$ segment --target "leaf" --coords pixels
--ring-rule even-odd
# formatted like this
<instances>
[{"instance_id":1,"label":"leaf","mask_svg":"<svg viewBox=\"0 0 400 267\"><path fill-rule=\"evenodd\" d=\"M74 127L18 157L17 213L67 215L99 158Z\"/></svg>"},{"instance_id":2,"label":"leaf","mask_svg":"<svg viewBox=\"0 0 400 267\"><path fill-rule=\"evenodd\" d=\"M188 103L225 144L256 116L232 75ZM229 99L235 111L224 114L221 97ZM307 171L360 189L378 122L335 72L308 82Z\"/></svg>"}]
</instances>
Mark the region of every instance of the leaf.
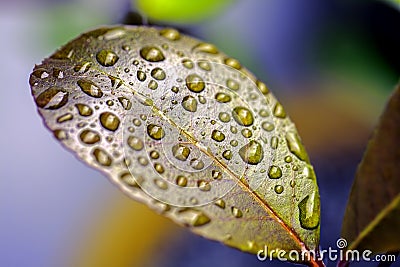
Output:
<instances>
[{"instance_id":1,"label":"leaf","mask_svg":"<svg viewBox=\"0 0 400 267\"><path fill-rule=\"evenodd\" d=\"M217 15L228 6L234 2L234 0L198 0L194 1L180 0L136 0L133 4L142 12L151 19L174 22L177 23L192 23L208 19L209 17Z\"/></svg>"},{"instance_id":2,"label":"leaf","mask_svg":"<svg viewBox=\"0 0 400 267\"><path fill-rule=\"evenodd\" d=\"M256 253L265 248L304 251L317 249L319 241L319 197L315 174L294 125L289 119L282 106L269 91L265 84L258 80L235 59L225 55L214 46L181 34L173 29L125 26L116 26L87 32L69 43L33 69L30 80L33 95L44 122L62 144L89 165L105 173L124 193L156 210L177 223L189 227L193 232L247 252ZM308 264L317 264L312 257Z\"/></svg>"},{"instance_id":3,"label":"leaf","mask_svg":"<svg viewBox=\"0 0 400 267\"><path fill-rule=\"evenodd\" d=\"M399 227L400 223L400 170L398 166L400 155L400 87L398 87L390 99L371 140L370 140L363 158L358 168L347 206L342 228L342 236L347 239L350 245L347 249L354 249L363 250L368 249L376 253L400 251L400 231Z\"/></svg>"}]
</instances>

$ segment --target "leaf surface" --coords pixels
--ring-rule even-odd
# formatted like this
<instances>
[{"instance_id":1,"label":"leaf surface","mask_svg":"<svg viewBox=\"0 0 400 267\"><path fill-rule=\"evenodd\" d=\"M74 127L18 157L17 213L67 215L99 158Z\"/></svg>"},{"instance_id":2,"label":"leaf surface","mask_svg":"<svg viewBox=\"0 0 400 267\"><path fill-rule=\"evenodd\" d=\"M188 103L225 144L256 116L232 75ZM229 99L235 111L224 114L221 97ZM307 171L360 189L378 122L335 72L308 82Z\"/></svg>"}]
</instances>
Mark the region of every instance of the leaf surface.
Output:
<instances>
[{"instance_id":1,"label":"leaf surface","mask_svg":"<svg viewBox=\"0 0 400 267\"><path fill-rule=\"evenodd\" d=\"M400 170L398 166L400 158L400 87L397 88L391 97L376 129L371 139L368 144L366 151L358 168L346 210L342 228L342 235L349 243L348 249L356 249L363 250L368 249L376 253L400 251Z\"/></svg>"},{"instance_id":2,"label":"leaf surface","mask_svg":"<svg viewBox=\"0 0 400 267\"><path fill-rule=\"evenodd\" d=\"M215 46L181 34L173 29L125 26L116 26L90 31L73 40L34 68L30 80L33 96L46 125L60 142L87 164L103 172L124 192L137 201L143 202L163 215L203 236L250 253L256 253L267 246L269 251L275 249L304 251L318 249L320 204L315 174L294 125L290 120L281 105L262 82L258 80L236 60L220 52ZM307 264L316 264L312 258Z\"/></svg>"}]
</instances>

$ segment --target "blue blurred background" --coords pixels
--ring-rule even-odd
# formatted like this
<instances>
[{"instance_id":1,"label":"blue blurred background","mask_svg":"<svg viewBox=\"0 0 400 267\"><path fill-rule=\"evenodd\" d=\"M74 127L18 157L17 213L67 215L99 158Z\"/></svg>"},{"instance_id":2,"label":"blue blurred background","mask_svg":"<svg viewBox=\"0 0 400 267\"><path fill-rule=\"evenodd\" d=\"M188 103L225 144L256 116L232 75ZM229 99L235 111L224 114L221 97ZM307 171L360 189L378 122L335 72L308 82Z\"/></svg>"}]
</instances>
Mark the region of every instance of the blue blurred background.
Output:
<instances>
[{"instance_id":1,"label":"blue blurred background","mask_svg":"<svg viewBox=\"0 0 400 267\"><path fill-rule=\"evenodd\" d=\"M87 167L59 145L43 126L30 93L28 78L33 66L52 53L60 46L85 31L104 24L128 23L134 21L135 2L126 0L103 1L87 0L16 0L0 2L0 78L2 86L0 95L1 132L0 177L0 267L96 266L190 267L205 266L233 267L252 266L292 266L281 262L259 262L255 256L246 254L194 235L129 199L97 172ZM216 15L194 23L185 23L176 25L193 35L215 44L223 51L235 57L267 84L284 105L297 126L315 167L320 188L322 205L321 248L334 247L340 236L341 221L356 168L374 126L392 90L399 80L400 68L400 8L396 1L390 4L383 1L306 0L302 1L276 0L237 0ZM376 264L358 263L353 266L376 266ZM332 261L327 266L336 266Z\"/></svg>"}]
</instances>

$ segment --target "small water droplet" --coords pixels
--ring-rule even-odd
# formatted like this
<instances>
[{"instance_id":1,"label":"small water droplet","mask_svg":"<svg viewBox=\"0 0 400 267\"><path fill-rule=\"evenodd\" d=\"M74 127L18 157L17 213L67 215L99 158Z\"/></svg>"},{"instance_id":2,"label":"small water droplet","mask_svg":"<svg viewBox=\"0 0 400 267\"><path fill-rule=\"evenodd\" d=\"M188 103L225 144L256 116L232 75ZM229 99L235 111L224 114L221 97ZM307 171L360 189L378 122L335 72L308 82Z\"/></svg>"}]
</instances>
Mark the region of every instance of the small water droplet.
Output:
<instances>
[{"instance_id":1,"label":"small water droplet","mask_svg":"<svg viewBox=\"0 0 400 267\"><path fill-rule=\"evenodd\" d=\"M81 132L79 136L81 141L86 144L91 145L96 143L100 141L100 135L95 131L86 129Z\"/></svg>"},{"instance_id":2,"label":"small water droplet","mask_svg":"<svg viewBox=\"0 0 400 267\"><path fill-rule=\"evenodd\" d=\"M254 120L251 112L249 109L242 107L235 107L232 112L232 115L236 122L240 125L244 126L248 126L252 125Z\"/></svg>"},{"instance_id":3,"label":"small water droplet","mask_svg":"<svg viewBox=\"0 0 400 267\"><path fill-rule=\"evenodd\" d=\"M64 74L62 70L55 68L53 71L53 77L60 79L64 78Z\"/></svg>"},{"instance_id":4,"label":"small water droplet","mask_svg":"<svg viewBox=\"0 0 400 267\"><path fill-rule=\"evenodd\" d=\"M316 196L315 192L303 198L303 200L298 204L299 212L299 218L301 227L305 229L311 230L317 228L319 224L320 204L320 202L318 196Z\"/></svg>"},{"instance_id":5,"label":"small water droplet","mask_svg":"<svg viewBox=\"0 0 400 267\"><path fill-rule=\"evenodd\" d=\"M181 175L177 177L176 182L177 185L182 187L186 187L188 182L186 177Z\"/></svg>"},{"instance_id":6,"label":"small water droplet","mask_svg":"<svg viewBox=\"0 0 400 267\"><path fill-rule=\"evenodd\" d=\"M179 88L175 86L174 85L171 89L172 92L177 93L179 92Z\"/></svg>"},{"instance_id":7,"label":"small water droplet","mask_svg":"<svg viewBox=\"0 0 400 267\"><path fill-rule=\"evenodd\" d=\"M149 162L148 162L147 158L141 156L137 158L139 159L138 160L139 164L141 164L143 166L147 166Z\"/></svg>"},{"instance_id":8,"label":"small water droplet","mask_svg":"<svg viewBox=\"0 0 400 267\"><path fill-rule=\"evenodd\" d=\"M105 40L109 40L118 39L124 36L126 32L122 29L120 28L118 28L110 30L100 37Z\"/></svg>"},{"instance_id":9,"label":"small water droplet","mask_svg":"<svg viewBox=\"0 0 400 267\"><path fill-rule=\"evenodd\" d=\"M218 116L220 121L225 122L225 123L229 122L231 118L229 114L225 112L220 112Z\"/></svg>"},{"instance_id":10,"label":"small water droplet","mask_svg":"<svg viewBox=\"0 0 400 267\"><path fill-rule=\"evenodd\" d=\"M47 70L40 68L39 69L35 69L32 73L32 75L36 77L41 79L45 79L45 78L49 77L49 72L48 74Z\"/></svg>"},{"instance_id":11,"label":"small water droplet","mask_svg":"<svg viewBox=\"0 0 400 267\"><path fill-rule=\"evenodd\" d=\"M154 150L149 153L151 154L149 154L152 159L158 159L160 156L158 152Z\"/></svg>"},{"instance_id":12,"label":"small water droplet","mask_svg":"<svg viewBox=\"0 0 400 267\"><path fill-rule=\"evenodd\" d=\"M164 80L166 77L166 75L163 69L156 67L158 68L154 68L151 72L151 75L154 79L159 80Z\"/></svg>"},{"instance_id":13,"label":"small water droplet","mask_svg":"<svg viewBox=\"0 0 400 267\"><path fill-rule=\"evenodd\" d=\"M225 150L223 153L223 157L227 160L231 160L233 155L231 150Z\"/></svg>"},{"instance_id":14,"label":"small water droplet","mask_svg":"<svg viewBox=\"0 0 400 267\"><path fill-rule=\"evenodd\" d=\"M252 131L249 129L245 128L241 130L241 133L243 137L248 138L252 137Z\"/></svg>"},{"instance_id":15,"label":"small water droplet","mask_svg":"<svg viewBox=\"0 0 400 267\"><path fill-rule=\"evenodd\" d=\"M290 156L286 156L284 159L286 163L288 163L292 162L292 157Z\"/></svg>"},{"instance_id":16,"label":"small water droplet","mask_svg":"<svg viewBox=\"0 0 400 267\"><path fill-rule=\"evenodd\" d=\"M238 131L237 127L233 126L232 127L231 125L230 130L233 134L236 134Z\"/></svg>"},{"instance_id":17,"label":"small water droplet","mask_svg":"<svg viewBox=\"0 0 400 267\"><path fill-rule=\"evenodd\" d=\"M225 209L226 203L225 205L225 201L221 199L217 200L214 204L217 206L222 209Z\"/></svg>"},{"instance_id":18,"label":"small water droplet","mask_svg":"<svg viewBox=\"0 0 400 267\"><path fill-rule=\"evenodd\" d=\"M256 141L253 140L244 146L239 150L239 154L243 161L254 166L262 161L264 155L262 145Z\"/></svg>"},{"instance_id":19,"label":"small water droplet","mask_svg":"<svg viewBox=\"0 0 400 267\"><path fill-rule=\"evenodd\" d=\"M180 33L176 29L170 28L166 28L161 30L160 31L160 35L172 41L175 41L180 39Z\"/></svg>"},{"instance_id":20,"label":"small water droplet","mask_svg":"<svg viewBox=\"0 0 400 267\"><path fill-rule=\"evenodd\" d=\"M54 137L61 141L69 139L68 138L68 133L66 131L59 129L57 129L53 131L53 133Z\"/></svg>"},{"instance_id":21,"label":"small water droplet","mask_svg":"<svg viewBox=\"0 0 400 267\"><path fill-rule=\"evenodd\" d=\"M202 52L212 54L216 54L218 53L218 49L212 44L206 43L200 43L194 47L193 50L195 52Z\"/></svg>"},{"instance_id":22,"label":"small water droplet","mask_svg":"<svg viewBox=\"0 0 400 267\"><path fill-rule=\"evenodd\" d=\"M140 126L141 125L141 121L138 119L136 118L132 120L132 123L136 126Z\"/></svg>"},{"instance_id":23,"label":"small water droplet","mask_svg":"<svg viewBox=\"0 0 400 267\"><path fill-rule=\"evenodd\" d=\"M177 144L173 146L172 149L173 156L177 159L181 161L186 161L190 154L190 149L186 146L182 144Z\"/></svg>"},{"instance_id":24,"label":"small water droplet","mask_svg":"<svg viewBox=\"0 0 400 267\"><path fill-rule=\"evenodd\" d=\"M99 98L103 97L103 93L101 89L93 82L89 80L85 79L82 79L77 81L77 83L84 93L92 97Z\"/></svg>"},{"instance_id":25,"label":"small water droplet","mask_svg":"<svg viewBox=\"0 0 400 267\"><path fill-rule=\"evenodd\" d=\"M189 59L184 59L181 61L184 67L188 69L192 69L194 66L193 62Z\"/></svg>"},{"instance_id":26,"label":"small water droplet","mask_svg":"<svg viewBox=\"0 0 400 267\"><path fill-rule=\"evenodd\" d=\"M279 141L278 137L274 136L272 138L271 136L270 147L273 149L277 149L279 142Z\"/></svg>"},{"instance_id":27,"label":"small water droplet","mask_svg":"<svg viewBox=\"0 0 400 267\"><path fill-rule=\"evenodd\" d=\"M281 194L283 192L284 188L282 185L277 185L274 187L274 191L278 194Z\"/></svg>"},{"instance_id":28,"label":"small water droplet","mask_svg":"<svg viewBox=\"0 0 400 267\"><path fill-rule=\"evenodd\" d=\"M205 104L206 102L206 98L203 96L199 95L198 97L199 101L201 104Z\"/></svg>"},{"instance_id":29,"label":"small water droplet","mask_svg":"<svg viewBox=\"0 0 400 267\"><path fill-rule=\"evenodd\" d=\"M278 166L273 165L269 167L268 174L269 178L273 179L277 179L281 177L282 177L282 171L280 167Z\"/></svg>"},{"instance_id":30,"label":"small water droplet","mask_svg":"<svg viewBox=\"0 0 400 267\"><path fill-rule=\"evenodd\" d=\"M223 142L221 141L225 140L225 136L221 131L217 130L213 130L213 131L211 135L212 139L218 142Z\"/></svg>"},{"instance_id":31,"label":"small water droplet","mask_svg":"<svg viewBox=\"0 0 400 267\"><path fill-rule=\"evenodd\" d=\"M211 220L206 214L201 211L193 209L187 208L188 209L184 209L179 212L179 216L183 221L186 224L191 226L196 227L202 226L208 224Z\"/></svg>"},{"instance_id":32,"label":"small water droplet","mask_svg":"<svg viewBox=\"0 0 400 267\"><path fill-rule=\"evenodd\" d=\"M139 186L136 180L130 173L126 172L120 175L120 180L125 184L128 186L132 187L139 188Z\"/></svg>"},{"instance_id":33,"label":"small water droplet","mask_svg":"<svg viewBox=\"0 0 400 267\"><path fill-rule=\"evenodd\" d=\"M163 166L159 163L155 163L154 165L154 169L159 173L161 174L165 172L163 171L165 171Z\"/></svg>"},{"instance_id":34,"label":"small water droplet","mask_svg":"<svg viewBox=\"0 0 400 267\"><path fill-rule=\"evenodd\" d=\"M209 191L211 190L211 186L208 182L203 180L199 180L197 183L198 188L202 191Z\"/></svg>"},{"instance_id":35,"label":"small water droplet","mask_svg":"<svg viewBox=\"0 0 400 267\"><path fill-rule=\"evenodd\" d=\"M231 97L228 95L224 93L217 93L215 96L216 101L220 102L221 103L226 103L231 101Z\"/></svg>"},{"instance_id":36,"label":"small water droplet","mask_svg":"<svg viewBox=\"0 0 400 267\"><path fill-rule=\"evenodd\" d=\"M100 121L102 126L108 130L113 131L117 130L118 126L119 128L120 121L118 117L114 114L110 112L104 112L100 114Z\"/></svg>"},{"instance_id":37,"label":"small water droplet","mask_svg":"<svg viewBox=\"0 0 400 267\"><path fill-rule=\"evenodd\" d=\"M78 113L82 116L86 117L87 116L91 116L93 114L93 110L88 106L84 104L77 104L74 106L78 109Z\"/></svg>"},{"instance_id":38,"label":"small water droplet","mask_svg":"<svg viewBox=\"0 0 400 267\"><path fill-rule=\"evenodd\" d=\"M125 110L130 110L132 106L132 104L130 100L128 98L124 97L119 97L118 100L122 106Z\"/></svg>"},{"instance_id":39,"label":"small water droplet","mask_svg":"<svg viewBox=\"0 0 400 267\"><path fill-rule=\"evenodd\" d=\"M58 123L62 123L73 119L73 115L71 113L67 113L65 114L64 114L58 117L57 120Z\"/></svg>"},{"instance_id":40,"label":"small water droplet","mask_svg":"<svg viewBox=\"0 0 400 267\"><path fill-rule=\"evenodd\" d=\"M231 146L236 147L238 145L238 141L236 140L231 140L230 143Z\"/></svg>"},{"instance_id":41,"label":"small water droplet","mask_svg":"<svg viewBox=\"0 0 400 267\"><path fill-rule=\"evenodd\" d=\"M226 65L227 65L235 69L239 70L241 69L241 65L238 60L237 60L233 58L226 58L224 61Z\"/></svg>"},{"instance_id":42,"label":"small water droplet","mask_svg":"<svg viewBox=\"0 0 400 267\"><path fill-rule=\"evenodd\" d=\"M194 158L194 160L193 158L190 162L191 167L196 170L200 170L204 168L204 162L202 160Z\"/></svg>"},{"instance_id":43,"label":"small water droplet","mask_svg":"<svg viewBox=\"0 0 400 267\"><path fill-rule=\"evenodd\" d=\"M205 88L205 84L202 78L196 74L191 74L186 77L186 85L189 90L193 92L198 93L204 90Z\"/></svg>"},{"instance_id":44,"label":"small water droplet","mask_svg":"<svg viewBox=\"0 0 400 267\"><path fill-rule=\"evenodd\" d=\"M101 51L97 53L96 58L100 65L107 67L113 66L117 62L119 58L116 54L116 53L110 50L101 50Z\"/></svg>"},{"instance_id":45,"label":"small water droplet","mask_svg":"<svg viewBox=\"0 0 400 267\"><path fill-rule=\"evenodd\" d=\"M221 172L216 170L212 170L212 178L216 180L218 180L222 179L222 174Z\"/></svg>"},{"instance_id":46,"label":"small water droplet","mask_svg":"<svg viewBox=\"0 0 400 267\"><path fill-rule=\"evenodd\" d=\"M294 188L296 184L295 180L291 180L290 182L290 186L293 188Z\"/></svg>"},{"instance_id":47,"label":"small water droplet","mask_svg":"<svg viewBox=\"0 0 400 267\"><path fill-rule=\"evenodd\" d=\"M134 150L138 151L142 150L144 146L143 141L139 138L135 136L129 136L127 140L128 145Z\"/></svg>"},{"instance_id":48,"label":"small water droplet","mask_svg":"<svg viewBox=\"0 0 400 267\"><path fill-rule=\"evenodd\" d=\"M64 90L63 88L59 87L50 87L41 93L35 100L38 107L52 110L61 108L62 107L68 102L68 97L69 93Z\"/></svg>"},{"instance_id":49,"label":"small water droplet","mask_svg":"<svg viewBox=\"0 0 400 267\"><path fill-rule=\"evenodd\" d=\"M227 79L226 84L227 87L232 90L237 91L239 88L240 87L238 82L232 79Z\"/></svg>"},{"instance_id":50,"label":"small water droplet","mask_svg":"<svg viewBox=\"0 0 400 267\"><path fill-rule=\"evenodd\" d=\"M280 103L277 102L274 108L273 113L275 117L280 118L284 118L286 117L286 113L283 107Z\"/></svg>"},{"instance_id":51,"label":"small water droplet","mask_svg":"<svg viewBox=\"0 0 400 267\"><path fill-rule=\"evenodd\" d=\"M163 61L165 58L164 54L162 53L160 49L154 46L145 46L140 50L140 54L142 58L150 62L156 62Z\"/></svg>"},{"instance_id":52,"label":"small water droplet","mask_svg":"<svg viewBox=\"0 0 400 267\"><path fill-rule=\"evenodd\" d=\"M288 146L290 152L292 153L298 158L303 161L309 162L308 156L302 143L297 133L293 132L288 132L286 135L287 146Z\"/></svg>"},{"instance_id":53,"label":"small water droplet","mask_svg":"<svg viewBox=\"0 0 400 267\"><path fill-rule=\"evenodd\" d=\"M74 67L74 71L83 74L85 73L91 68L92 64L91 62L87 62L79 64Z\"/></svg>"},{"instance_id":54,"label":"small water droplet","mask_svg":"<svg viewBox=\"0 0 400 267\"><path fill-rule=\"evenodd\" d=\"M94 149L92 153L95 158L96 161L101 165L106 167L111 165L112 164L112 160L110 155L105 151L103 149L97 148L95 149Z\"/></svg>"},{"instance_id":55,"label":"small water droplet","mask_svg":"<svg viewBox=\"0 0 400 267\"><path fill-rule=\"evenodd\" d=\"M147 127L147 132L150 137L156 140L161 140L165 135L163 128L161 126L153 124L149 124Z\"/></svg>"},{"instance_id":56,"label":"small water droplet","mask_svg":"<svg viewBox=\"0 0 400 267\"><path fill-rule=\"evenodd\" d=\"M158 88L158 84L155 80L151 80L148 85L148 88L152 90L156 90Z\"/></svg>"},{"instance_id":57,"label":"small water droplet","mask_svg":"<svg viewBox=\"0 0 400 267\"><path fill-rule=\"evenodd\" d=\"M262 128L266 131L270 132L274 130L274 124L266 121L262 123Z\"/></svg>"},{"instance_id":58,"label":"small water droplet","mask_svg":"<svg viewBox=\"0 0 400 267\"><path fill-rule=\"evenodd\" d=\"M200 68L206 71L210 71L211 70L211 66L209 62L207 61L198 61L198 63L197 63Z\"/></svg>"},{"instance_id":59,"label":"small water droplet","mask_svg":"<svg viewBox=\"0 0 400 267\"><path fill-rule=\"evenodd\" d=\"M192 96L185 96L182 101L182 107L186 110L192 112L196 112L197 110L197 100Z\"/></svg>"},{"instance_id":60,"label":"small water droplet","mask_svg":"<svg viewBox=\"0 0 400 267\"><path fill-rule=\"evenodd\" d=\"M259 115L262 117L268 117L269 116L269 112L267 110L263 109L262 108L259 112Z\"/></svg>"},{"instance_id":61,"label":"small water droplet","mask_svg":"<svg viewBox=\"0 0 400 267\"><path fill-rule=\"evenodd\" d=\"M265 84L265 83L262 82L258 80L257 79L256 84L258 88L261 92L261 93L265 95L269 93L269 89L268 88Z\"/></svg>"},{"instance_id":62,"label":"small water droplet","mask_svg":"<svg viewBox=\"0 0 400 267\"><path fill-rule=\"evenodd\" d=\"M232 206L231 211L234 217L239 218L241 218L243 215L242 211L239 209L235 207L233 207Z\"/></svg>"},{"instance_id":63,"label":"small water droplet","mask_svg":"<svg viewBox=\"0 0 400 267\"><path fill-rule=\"evenodd\" d=\"M158 188L162 190L166 190L168 189L168 185L167 182L161 179L154 179L154 183Z\"/></svg>"}]
</instances>

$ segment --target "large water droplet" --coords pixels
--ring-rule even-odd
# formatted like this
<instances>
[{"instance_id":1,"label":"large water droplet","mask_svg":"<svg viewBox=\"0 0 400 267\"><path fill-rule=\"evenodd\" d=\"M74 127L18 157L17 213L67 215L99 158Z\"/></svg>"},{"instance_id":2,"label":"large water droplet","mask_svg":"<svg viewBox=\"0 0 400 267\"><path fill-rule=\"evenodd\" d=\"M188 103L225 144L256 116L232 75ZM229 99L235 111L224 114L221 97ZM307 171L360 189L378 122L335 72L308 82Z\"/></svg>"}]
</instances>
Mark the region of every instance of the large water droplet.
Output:
<instances>
[{"instance_id":1,"label":"large water droplet","mask_svg":"<svg viewBox=\"0 0 400 267\"><path fill-rule=\"evenodd\" d=\"M97 53L96 58L98 62L102 65L106 67L112 66L118 61L119 57L113 51L109 50L101 50L101 51Z\"/></svg>"},{"instance_id":2,"label":"large water droplet","mask_svg":"<svg viewBox=\"0 0 400 267\"><path fill-rule=\"evenodd\" d=\"M244 146L239 150L239 154L243 161L254 166L262 161L264 155L262 145L256 141L253 140Z\"/></svg>"},{"instance_id":3,"label":"large water droplet","mask_svg":"<svg viewBox=\"0 0 400 267\"><path fill-rule=\"evenodd\" d=\"M199 227L197 226L202 226L207 224L211 221L209 217L204 213L201 211L193 209L187 208L188 209L184 209L179 212L179 217L182 218L183 222L190 226Z\"/></svg>"},{"instance_id":4,"label":"large water droplet","mask_svg":"<svg viewBox=\"0 0 400 267\"><path fill-rule=\"evenodd\" d=\"M85 79L82 79L77 81L77 83L82 90L83 92L92 97L99 98L103 96L103 93L99 87L93 82L89 80Z\"/></svg>"},{"instance_id":5,"label":"large water droplet","mask_svg":"<svg viewBox=\"0 0 400 267\"><path fill-rule=\"evenodd\" d=\"M277 179L281 177L282 177L282 171L280 167L278 166L273 165L269 167L268 174L269 178L273 179Z\"/></svg>"},{"instance_id":6,"label":"large water droplet","mask_svg":"<svg viewBox=\"0 0 400 267\"><path fill-rule=\"evenodd\" d=\"M254 120L251 112L249 109L242 107L235 107L232 112L232 115L235 120L239 125L248 126L252 125Z\"/></svg>"},{"instance_id":7,"label":"large water droplet","mask_svg":"<svg viewBox=\"0 0 400 267\"><path fill-rule=\"evenodd\" d=\"M186 77L186 85L189 90L193 92L198 93L204 90L205 88L205 84L203 80L199 75L195 74L191 74Z\"/></svg>"},{"instance_id":8,"label":"large water droplet","mask_svg":"<svg viewBox=\"0 0 400 267\"><path fill-rule=\"evenodd\" d=\"M182 144L177 144L173 146L172 149L173 156L179 160L184 161L189 157L190 153L190 149L186 146Z\"/></svg>"},{"instance_id":9,"label":"large water droplet","mask_svg":"<svg viewBox=\"0 0 400 267\"><path fill-rule=\"evenodd\" d=\"M312 195L307 196L298 204L299 212L299 218L301 226L305 229L311 230L317 228L319 224L320 204L320 202L318 196L317 197L315 193L310 194Z\"/></svg>"},{"instance_id":10,"label":"large water droplet","mask_svg":"<svg viewBox=\"0 0 400 267\"><path fill-rule=\"evenodd\" d=\"M57 87L50 87L39 95L36 99L36 103L40 108L51 109L51 110L58 109L65 105L68 101L68 97L69 93L64 90L63 88Z\"/></svg>"},{"instance_id":11,"label":"large water droplet","mask_svg":"<svg viewBox=\"0 0 400 267\"><path fill-rule=\"evenodd\" d=\"M93 114L93 110L88 106L84 104L76 104L75 106L78 110L79 114L82 116L89 116Z\"/></svg>"},{"instance_id":12,"label":"large water droplet","mask_svg":"<svg viewBox=\"0 0 400 267\"><path fill-rule=\"evenodd\" d=\"M128 145L134 150L138 151L142 150L144 146L143 141L139 138L135 136L129 136L127 140Z\"/></svg>"},{"instance_id":13,"label":"large water droplet","mask_svg":"<svg viewBox=\"0 0 400 267\"><path fill-rule=\"evenodd\" d=\"M108 130L113 131L117 130L118 126L119 128L120 121L118 117L114 114L110 112L102 112L104 113L100 114L100 121L102 126Z\"/></svg>"},{"instance_id":14,"label":"large water droplet","mask_svg":"<svg viewBox=\"0 0 400 267\"><path fill-rule=\"evenodd\" d=\"M165 28L160 31L160 35L172 41L179 40L180 38L180 34L176 29L170 28Z\"/></svg>"},{"instance_id":15,"label":"large water droplet","mask_svg":"<svg viewBox=\"0 0 400 267\"><path fill-rule=\"evenodd\" d=\"M161 126L153 124L149 124L147 127L147 132L150 137L156 140L161 140L165 135L164 131Z\"/></svg>"},{"instance_id":16,"label":"large water droplet","mask_svg":"<svg viewBox=\"0 0 400 267\"><path fill-rule=\"evenodd\" d=\"M225 140L225 136L221 131L217 130L213 130L213 131L211 135L212 139L218 142L223 142L221 141Z\"/></svg>"},{"instance_id":17,"label":"large water droplet","mask_svg":"<svg viewBox=\"0 0 400 267\"><path fill-rule=\"evenodd\" d=\"M95 159L100 165L105 166L109 166L112 164L112 160L110 156L107 152L102 149L98 148L97 148L93 150L93 154L95 158Z\"/></svg>"},{"instance_id":18,"label":"large water droplet","mask_svg":"<svg viewBox=\"0 0 400 267\"><path fill-rule=\"evenodd\" d=\"M166 75L163 69L156 67L158 68L154 68L151 72L151 75L154 79L159 80L164 80L166 77Z\"/></svg>"},{"instance_id":19,"label":"large water droplet","mask_svg":"<svg viewBox=\"0 0 400 267\"><path fill-rule=\"evenodd\" d=\"M291 153L292 153L298 158L303 161L309 162L308 156L304 147L298 135L294 132L288 132L286 135L286 139L288 147Z\"/></svg>"},{"instance_id":20,"label":"large water droplet","mask_svg":"<svg viewBox=\"0 0 400 267\"><path fill-rule=\"evenodd\" d=\"M160 49L154 46L145 46L140 50L140 54L142 58L150 62L156 62L163 61L165 58L163 54Z\"/></svg>"},{"instance_id":21,"label":"large water droplet","mask_svg":"<svg viewBox=\"0 0 400 267\"><path fill-rule=\"evenodd\" d=\"M182 101L182 107L186 110L192 112L196 112L197 110L197 100L192 96L185 96Z\"/></svg>"},{"instance_id":22,"label":"large water droplet","mask_svg":"<svg viewBox=\"0 0 400 267\"><path fill-rule=\"evenodd\" d=\"M91 145L96 143L100 141L100 136L96 131L90 130L83 130L79 136L82 142L86 144Z\"/></svg>"}]
</instances>

